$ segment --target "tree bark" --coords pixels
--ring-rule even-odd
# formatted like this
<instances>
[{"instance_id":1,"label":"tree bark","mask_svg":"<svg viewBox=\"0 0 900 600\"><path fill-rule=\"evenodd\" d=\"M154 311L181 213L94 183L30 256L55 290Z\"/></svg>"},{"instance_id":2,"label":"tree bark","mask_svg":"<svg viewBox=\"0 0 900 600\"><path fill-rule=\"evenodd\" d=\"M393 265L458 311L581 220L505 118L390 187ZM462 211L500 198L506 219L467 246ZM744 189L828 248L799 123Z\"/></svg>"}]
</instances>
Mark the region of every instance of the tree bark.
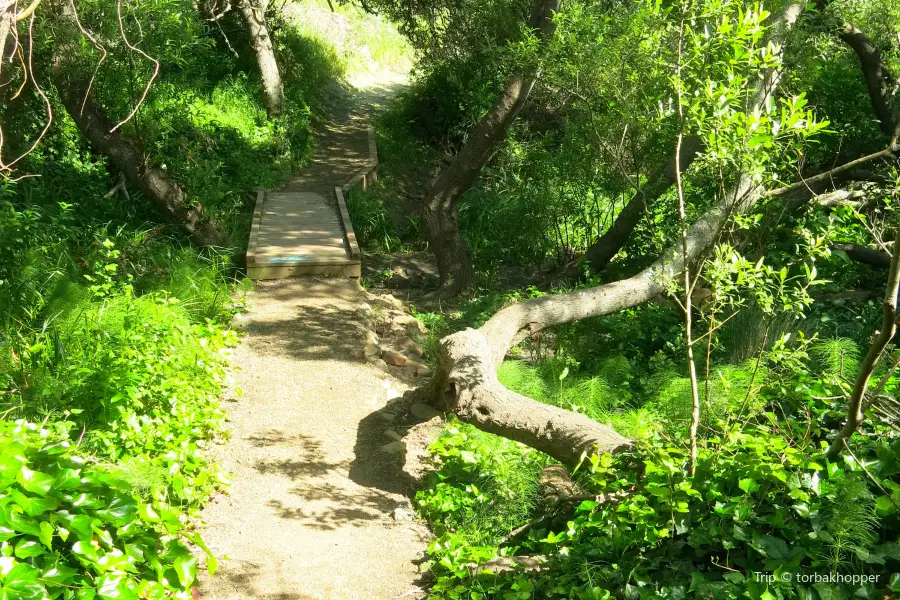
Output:
<instances>
[{"instance_id":1,"label":"tree bark","mask_svg":"<svg viewBox=\"0 0 900 600\"><path fill-rule=\"evenodd\" d=\"M846 441L854 434L862 423L867 405L865 399L871 377L887 345L891 342L897 329L896 319L897 315L898 292L900 292L900 229L898 229L893 248L888 281L883 304L883 323L872 342L865 358L859 369L848 403L848 413L846 422L826 452L826 457L832 461L837 459L846 445Z\"/></svg>"},{"instance_id":2,"label":"tree bark","mask_svg":"<svg viewBox=\"0 0 900 600\"><path fill-rule=\"evenodd\" d=\"M900 104L894 101L894 88L897 82L888 67L881 52L863 32L852 23L844 21L837 23L838 35L857 55L873 109L879 121L882 132L888 136L892 145L900 141ZM824 10L831 4L832 0L815 0L818 9Z\"/></svg>"},{"instance_id":3,"label":"tree bark","mask_svg":"<svg viewBox=\"0 0 900 600\"><path fill-rule=\"evenodd\" d=\"M79 30L70 3L62 2L56 12L68 30L61 33L53 58L53 79L63 105L75 124L91 143L95 150L106 156L119 171L124 174L129 183L138 187L164 218L178 225L196 242L205 245L226 245L227 238L212 222L205 218L201 204L188 202L184 192L169 175L148 165L141 151L117 133L110 131L112 126L88 93L88 84L78 75L79 71L73 60L77 54L72 48Z\"/></svg>"},{"instance_id":4,"label":"tree bark","mask_svg":"<svg viewBox=\"0 0 900 600\"><path fill-rule=\"evenodd\" d=\"M3 65L7 55L6 48L8 37L16 21L15 3L6 4L5 0L0 0L0 73L2 73Z\"/></svg>"},{"instance_id":5,"label":"tree bark","mask_svg":"<svg viewBox=\"0 0 900 600\"><path fill-rule=\"evenodd\" d=\"M831 244L831 249L842 251L853 261L869 265L878 268L890 268L892 259L892 255L886 252L877 250L851 243L838 243Z\"/></svg>"},{"instance_id":6,"label":"tree bark","mask_svg":"<svg viewBox=\"0 0 900 600\"><path fill-rule=\"evenodd\" d=\"M436 408L456 414L460 419L486 431L526 444L551 456L570 467L576 466L584 456L594 451L613 452L630 447L631 443L612 429L582 414L542 403L508 390L498 381L491 349L484 334L472 329L467 329L443 339L436 378L432 381Z\"/></svg>"},{"instance_id":7,"label":"tree bark","mask_svg":"<svg viewBox=\"0 0 900 600\"><path fill-rule=\"evenodd\" d=\"M537 68L513 74L496 103L470 133L463 147L451 164L440 173L431 186L424 203L423 212L423 224L435 256L440 276L440 289L432 297L449 297L468 293L474 288L474 274L471 259L458 225L458 205L463 195L472 185L526 102L538 75ZM561 0L536 0L531 23L541 41L552 37L556 27L552 17L559 7Z\"/></svg>"},{"instance_id":8,"label":"tree bark","mask_svg":"<svg viewBox=\"0 0 900 600\"><path fill-rule=\"evenodd\" d=\"M283 86L271 39L265 19L266 0L238 0L238 7L247 25L250 34L251 44L256 55L264 92L269 117L279 115L283 109L284 99Z\"/></svg>"},{"instance_id":9,"label":"tree bark","mask_svg":"<svg viewBox=\"0 0 900 600\"><path fill-rule=\"evenodd\" d=\"M532 334L552 326L608 314L646 302L663 292L667 284L683 274L685 264L695 261L713 244L732 215L748 211L762 195L751 175L742 174L724 196L690 227L681 249L670 248L650 267L628 279L562 294L547 295L506 307L494 315L479 330L467 329L442 339L436 374L428 391L430 401L436 406L483 430L527 444L570 466L577 464L587 452L616 452L630 447L630 442L610 428L583 415L537 402L506 389L497 379L496 370L522 331ZM782 75L779 69L765 73L753 103L756 107L764 105L778 88ZM777 25L777 40L790 30L802 14L806 0L796 0L789 3Z\"/></svg>"},{"instance_id":10,"label":"tree bark","mask_svg":"<svg viewBox=\"0 0 900 600\"><path fill-rule=\"evenodd\" d=\"M897 142L900 137L900 107L894 101L893 96L894 78L888 68L880 51L861 30L851 23L845 22L841 27L839 35L844 42L853 49L859 60L873 109L879 121L882 132L889 137L892 144Z\"/></svg>"}]
</instances>

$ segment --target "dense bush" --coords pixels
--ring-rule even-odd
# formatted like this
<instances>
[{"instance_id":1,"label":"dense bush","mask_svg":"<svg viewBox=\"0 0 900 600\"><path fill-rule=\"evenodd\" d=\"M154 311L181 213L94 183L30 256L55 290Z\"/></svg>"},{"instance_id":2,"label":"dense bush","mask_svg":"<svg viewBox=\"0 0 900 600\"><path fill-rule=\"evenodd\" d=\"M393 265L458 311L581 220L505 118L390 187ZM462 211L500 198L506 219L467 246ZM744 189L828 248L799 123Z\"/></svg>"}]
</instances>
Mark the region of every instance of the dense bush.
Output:
<instances>
[{"instance_id":1,"label":"dense bush","mask_svg":"<svg viewBox=\"0 0 900 600\"><path fill-rule=\"evenodd\" d=\"M187 547L190 542L202 543L201 539L187 531L180 506L161 498L141 497L118 466L92 459L70 442L72 423L58 422L41 427L27 422L3 420L0 424L0 534L3 551L0 560L0 594L9 599L78 598L178 598L184 600L191 598L191 586L196 577L197 559ZM210 572L215 572L216 561L210 554L208 565Z\"/></svg>"},{"instance_id":2,"label":"dense bush","mask_svg":"<svg viewBox=\"0 0 900 600\"><path fill-rule=\"evenodd\" d=\"M122 6L124 33L160 62L160 73L134 117L119 132L142 150L150 164L170 174L232 240L234 247L196 248L173 224L163 222L137 189L119 186L112 167L94 152L50 90L54 120L45 137L19 166L25 178L0 176L0 376L0 555L2 598L191 598L202 540L192 532L194 518L209 495L227 482L207 450L227 435L218 399L231 384L225 369L236 335L227 328L235 309L236 269L246 238L255 189L275 186L312 155L311 124L325 109L324 87L338 85L345 68L332 47L281 23L274 35L288 102L281 116L270 120L261 102L254 57L227 18L222 29L203 19L191 2L169 1ZM124 119L137 104L150 74L147 62L117 45L98 66L91 83L96 102L111 120ZM30 88L19 98L4 96L0 108L4 137L4 152L25 149L43 125L38 95ZM79 2L78 9L83 25L106 39L122 39L106 2ZM46 59L56 40L48 17L35 22L36 61ZM85 39L80 49L85 68L97 66L99 51ZM208 554L207 567L212 574L217 560Z\"/></svg>"}]
</instances>

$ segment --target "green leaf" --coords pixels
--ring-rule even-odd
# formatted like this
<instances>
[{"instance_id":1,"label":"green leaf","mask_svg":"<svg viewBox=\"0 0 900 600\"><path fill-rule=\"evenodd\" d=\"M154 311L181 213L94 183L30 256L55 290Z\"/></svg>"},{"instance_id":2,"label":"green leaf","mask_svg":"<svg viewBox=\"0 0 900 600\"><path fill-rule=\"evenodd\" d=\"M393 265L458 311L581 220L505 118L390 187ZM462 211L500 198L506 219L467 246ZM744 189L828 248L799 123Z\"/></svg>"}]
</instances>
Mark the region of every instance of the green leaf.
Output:
<instances>
[{"instance_id":1,"label":"green leaf","mask_svg":"<svg viewBox=\"0 0 900 600\"><path fill-rule=\"evenodd\" d=\"M183 588L187 589L194 581L196 577L197 565L197 558L189 554L178 556L174 563L174 567L179 580Z\"/></svg>"},{"instance_id":2,"label":"green leaf","mask_svg":"<svg viewBox=\"0 0 900 600\"><path fill-rule=\"evenodd\" d=\"M8 527L4 526L0 526L0 543L18 535L15 531Z\"/></svg>"},{"instance_id":3,"label":"green leaf","mask_svg":"<svg viewBox=\"0 0 900 600\"><path fill-rule=\"evenodd\" d=\"M139 600L135 583L125 576L118 574L107 574L100 580L97 592L101 598L105 598L119 600Z\"/></svg>"},{"instance_id":4,"label":"green leaf","mask_svg":"<svg viewBox=\"0 0 900 600\"><path fill-rule=\"evenodd\" d=\"M811 586L815 589L819 596L820 600L839 600L845 597L838 587L834 587L827 583L816 583Z\"/></svg>"},{"instance_id":5,"label":"green leaf","mask_svg":"<svg viewBox=\"0 0 900 600\"><path fill-rule=\"evenodd\" d=\"M99 561L99 556L96 549L88 542L79 540L73 544L72 549L73 552L89 562L95 563Z\"/></svg>"},{"instance_id":6,"label":"green leaf","mask_svg":"<svg viewBox=\"0 0 900 600\"><path fill-rule=\"evenodd\" d=\"M48 597L45 587L39 582L38 577L39 571L33 567L24 563L20 563L13 567L4 579L0 600L43 600Z\"/></svg>"},{"instance_id":7,"label":"green leaf","mask_svg":"<svg viewBox=\"0 0 900 600\"><path fill-rule=\"evenodd\" d=\"M41 578L44 582L59 585L67 585L71 583L78 572L79 571L63 563L58 563L45 571L41 576Z\"/></svg>"},{"instance_id":8,"label":"green leaf","mask_svg":"<svg viewBox=\"0 0 900 600\"><path fill-rule=\"evenodd\" d=\"M207 569L210 575L211 576L215 574L218 566L218 562L210 549L200 535L196 533L189 533L185 535L189 539L204 551L207 557Z\"/></svg>"},{"instance_id":9,"label":"green leaf","mask_svg":"<svg viewBox=\"0 0 900 600\"><path fill-rule=\"evenodd\" d=\"M90 541L94 535L92 527L93 519L86 515L80 514L66 520L67 528L75 533L78 538L83 541Z\"/></svg>"},{"instance_id":10,"label":"green leaf","mask_svg":"<svg viewBox=\"0 0 900 600\"><path fill-rule=\"evenodd\" d=\"M16 544L14 553L17 558L24 559L29 558L43 554L45 551L40 543L26 538L23 538Z\"/></svg>"},{"instance_id":11,"label":"green leaf","mask_svg":"<svg viewBox=\"0 0 900 600\"><path fill-rule=\"evenodd\" d=\"M889 496L880 496L875 500L876 512L881 516L885 516L897 511L896 510L896 507Z\"/></svg>"},{"instance_id":12,"label":"green leaf","mask_svg":"<svg viewBox=\"0 0 900 600\"><path fill-rule=\"evenodd\" d=\"M52 539L54 532L54 528L51 523L46 521L42 521L39 525L41 533L39 537L40 542L44 544L48 548L52 548Z\"/></svg>"},{"instance_id":13,"label":"green leaf","mask_svg":"<svg viewBox=\"0 0 900 600\"><path fill-rule=\"evenodd\" d=\"M4 480L11 481L16 479L24 464L24 456L25 450L24 446L17 442L9 444L0 456L0 475Z\"/></svg>"},{"instance_id":14,"label":"green leaf","mask_svg":"<svg viewBox=\"0 0 900 600\"><path fill-rule=\"evenodd\" d=\"M22 485L25 490L45 497L50 490L54 482L54 477L38 471L33 471L23 466L19 472L16 480Z\"/></svg>"},{"instance_id":15,"label":"green leaf","mask_svg":"<svg viewBox=\"0 0 900 600\"><path fill-rule=\"evenodd\" d=\"M14 502L23 508L26 514L33 517L40 515L47 511L54 510L58 507L57 499L51 498L33 497L27 496L18 490L13 489L10 494Z\"/></svg>"},{"instance_id":16,"label":"green leaf","mask_svg":"<svg viewBox=\"0 0 900 600\"><path fill-rule=\"evenodd\" d=\"M36 520L29 518L14 510L11 510L7 517L8 524L16 531L37 537L39 537L41 533L40 529Z\"/></svg>"},{"instance_id":17,"label":"green leaf","mask_svg":"<svg viewBox=\"0 0 900 600\"><path fill-rule=\"evenodd\" d=\"M760 485L752 478L747 478L739 480L739 485L740 489L747 493L751 493L759 489Z\"/></svg>"},{"instance_id":18,"label":"green leaf","mask_svg":"<svg viewBox=\"0 0 900 600\"><path fill-rule=\"evenodd\" d=\"M158 514L150 503L144 503L139 506L138 513L141 519L149 523L153 523L157 522L161 519Z\"/></svg>"},{"instance_id":19,"label":"green leaf","mask_svg":"<svg viewBox=\"0 0 900 600\"><path fill-rule=\"evenodd\" d=\"M110 522L120 527L132 521L137 513L137 504L133 498L122 495L118 495L104 508L94 513L101 519L105 521Z\"/></svg>"},{"instance_id":20,"label":"green leaf","mask_svg":"<svg viewBox=\"0 0 900 600\"><path fill-rule=\"evenodd\" d=\"M81 483L80 475L78 470L70 469L63 469L57 474L52 488L59 490L73 490L78 488Z\"/></svg>"}]
</instances>

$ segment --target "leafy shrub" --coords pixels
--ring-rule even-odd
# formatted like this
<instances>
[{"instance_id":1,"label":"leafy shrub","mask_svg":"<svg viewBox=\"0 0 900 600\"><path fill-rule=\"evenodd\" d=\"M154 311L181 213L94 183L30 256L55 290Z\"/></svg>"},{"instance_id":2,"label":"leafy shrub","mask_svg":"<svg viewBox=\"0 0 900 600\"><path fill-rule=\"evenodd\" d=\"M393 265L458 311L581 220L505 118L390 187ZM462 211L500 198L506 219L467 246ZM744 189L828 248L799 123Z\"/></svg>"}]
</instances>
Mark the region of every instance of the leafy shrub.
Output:
<instances>
[{"instance_id":1,"label":"leafy shrub","mask_svg":"<svg viewBox=\"0 0 900 600\"><path fill-rule=\"evenodd\" d=\"M27 338L27 344L11 346L0 360L0 374L5 374L10 383L2 395L13 411L25 417L69 418L81 428L87 448L112 461L133 455L160 462L168 472L165 489L176 499L195 506L217 482L219 477L201 451L202 442L222 434L224 416L216 401L225 380L225 353L236 338L212 322L192 323L187 311L177 299L154 293L134 298L130 286L114 280L109 274L116 263L111 261L95 271L94 285L88 289L66 282L63 290L49 306L54 318L52 326Z\"/></svg>"},{"instance_id":2,"label":"leafy shrub","mask_svg":"<svg viewBox=\"0 0 900 600\"><path fill-rule=\"evenodd\" d=\"M186 546L187 539L203 544L199 538L187 533L179 510L160 500L146 501L137 496L115 468L84 458L70 443L69 425L58 423L42 427L21 420L16 422L0 421L0 561L0 596L11 599L74 598L168 598L189 599L191 586L196 577L197 560ZM217 566L211 555L207 564L212 573Z\"/></svg>"},{"instance_id":3,"label":"leafy shrub","mask_svg":"<svg viewBox=\"0 0 900 600\"><path fill-rule=\"evenodd\" d=\"M384 204L384 198L379 192L379 185L364 191L355 188L351 190L346 199L347 206L359 243L364 249L372 251L389 252L395 251L401 246L401 242L396 234L392 219Z\"/></svg>"},{"instance_id":4,"label":"leafy shrub","mask_svg":"<svg viewBox=\"0 0 900 600\"><path fill-rule=\"evenodd\" d=\"M537 478L546 461L539 454L520 444L482 432L468 425L455 424L446 429L430 449L432 458L441 469L430 474L423 489L416 493L416 503L421 515L438 525L436 533L445 533L456 542L477 546L496 541L498 536L512 529L528 517L534 507L537 493ZM444 542L438 540L433 548L438 550Z\"/></svg>"},{"instance_id":5,"label":"leafy shrub","mask_svg":"<svg viewBox=\"0 0 900 600\"><path fill-rule=\"evenodd\" d=\"M701 447L695 477L686 475L687 450L660 441L644 445L635 453L592 457L582 484L597 492L626 492L628 498L612 506L584 500L563 531L535 528L517 551L523 554L545 554L555 558L548 569L538 574L495 574L470 570L466 564L492 556L487 548L466 548L453 538L432 549L437 584L432 588L432 598L609 598L620 594L636 598L795 598L869 597L900 582L892 573L900 566L900 547L881 525L877 514L896 516L896 509L883 491L873 492L861 465L850 458L841 464L820 463L769 430L757 429L743 432L730 431L723 439L709 440ZM862 572L880 577L877 583L794 582L781 574ZM900 442L879 442L879 461L871 465L882 478L897 475ZM753 576L755 572L773 576L767 579Z\"/></svg>"}]
</instances>

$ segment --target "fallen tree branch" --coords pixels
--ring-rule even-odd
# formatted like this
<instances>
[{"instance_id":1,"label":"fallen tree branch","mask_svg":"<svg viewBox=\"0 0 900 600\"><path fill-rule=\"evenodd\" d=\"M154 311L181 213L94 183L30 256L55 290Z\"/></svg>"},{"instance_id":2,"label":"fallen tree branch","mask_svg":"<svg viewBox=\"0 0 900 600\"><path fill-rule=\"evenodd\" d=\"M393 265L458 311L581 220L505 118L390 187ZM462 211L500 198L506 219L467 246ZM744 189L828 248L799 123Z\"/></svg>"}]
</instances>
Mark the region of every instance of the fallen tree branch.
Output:
<instances>
[{"instance_id":1,"label":"fallen tree branch","mask_svg":"<svg viewBox=\"0 0 900 600\"><path fill-rule=\"evenodd\" d=\"M682 273L684 266L702 256L734 215L749 211L762 195L752 174L742 173L734 184L688 230L685 242L680 251L670 247L653 265L633 277L612 283L562 294L551 294L509 306L499 311L478 330L467 329L446 337L441 342L436 373L427 392L429 400L437 409L453 413L462 420L483 430L523 443L543 452L569 467L579 464L585 456L595 453L615 453L632 447L631 442L607 426L579 413L541 403L511 391L498 382L496 369L504 359L513 342L523 330L532 334L552 326L609 314L647 302L661 293ZM765 72L754 99L754 107L766 105L778 87L783 74L780 68ZM775 25L779 30L773 38L778 39L797 22L806 5L806 0L793 0Z\"/></svg>"},{"instance_id":2,"label":"fallen tree branch","mask_svg":"<svg viewBox=\"0 0 900 600\"><path fill-rule=\"evenodd\" d=\"M880 159L892 159L896 160L900 152L900 144L892 144L891 146L874 153L867 155L846 163L830 170L808 178L794 184L772 190L767 191L762 194L762 198L779 197L784 196L794 192L805 190L814 186L820 183L826 182L840 174L851 170L860 165L865 164Z\"/></svg>"},{"instance_id":3,"label":"fallen tree branch","mask_svg":"<svg viewBox=\"0 0 900 600\"><path fill-rule=\"evenodd\" d=\"M891 254L886 252L872 249L867 247L852 243L835 242L831 244L831 249L843 252L847 257L856 262L869 265L878 268L889 268L891 264Z\"/></svg>"},{"instance_id":4,"label":"fallen tree branch","mask_svg":"<svg viewBox=\"0 0 900 600\"><path fill-rule=\"evenodd\" d=\"M854 200L866 197L866 192L862 190L856 190L842 189L813 196L811 200L814 203L827 208L839 206L846 206L859 207L860 203Z\"/></svg>"}]
</instances>

